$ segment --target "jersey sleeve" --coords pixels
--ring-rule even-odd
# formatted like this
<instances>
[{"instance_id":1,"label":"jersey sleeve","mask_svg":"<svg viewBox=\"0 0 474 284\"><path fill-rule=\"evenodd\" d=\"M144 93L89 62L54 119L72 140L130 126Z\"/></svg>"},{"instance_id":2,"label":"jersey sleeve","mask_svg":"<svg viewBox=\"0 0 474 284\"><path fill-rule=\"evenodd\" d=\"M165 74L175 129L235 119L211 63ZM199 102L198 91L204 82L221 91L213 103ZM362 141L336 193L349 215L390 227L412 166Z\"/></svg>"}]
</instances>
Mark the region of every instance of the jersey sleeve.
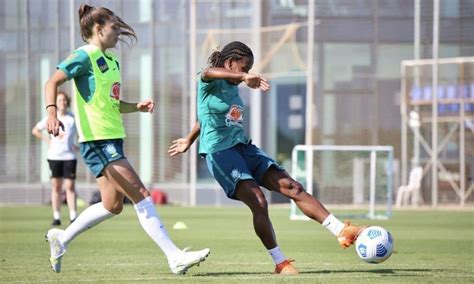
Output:
<instances>
[{"instance_id":1,"label":"jersey sleeve","mask_svg":"<svg viewBox=\"0 0 474 284\"><path fill-rule=\"evenodd\" d=\"M212 92L212 90L216 85L218 81L219 80L215 80L205 81L202 79L202 74L200 74L199 77L199 87L202 91L207 92Z\"/></svg>"},{"instance_id":2,"label":"jersey sleeve","mask_svg":"<svg viewBox=\"0 0 474 284\"><path fill-rule=\"evenodd\" d=\"M43 118L42 120L37 123L35 127L40 131L42 131L46 129L46 126L47 118Z\"/></svg>"},{"instance_id":3,"label":"jersey sleeve","mask_svg":"<svg viewBox=\"0 0 474 284\"><path fill-rule=\"evenodd\" d=\"M85 74L90 67L91 63L88 54L83 50L79 49L70 54L65 60L58 64L57 68L63 71L67 76L69 80L75 77Z\"/></svg>"}]
</instances>

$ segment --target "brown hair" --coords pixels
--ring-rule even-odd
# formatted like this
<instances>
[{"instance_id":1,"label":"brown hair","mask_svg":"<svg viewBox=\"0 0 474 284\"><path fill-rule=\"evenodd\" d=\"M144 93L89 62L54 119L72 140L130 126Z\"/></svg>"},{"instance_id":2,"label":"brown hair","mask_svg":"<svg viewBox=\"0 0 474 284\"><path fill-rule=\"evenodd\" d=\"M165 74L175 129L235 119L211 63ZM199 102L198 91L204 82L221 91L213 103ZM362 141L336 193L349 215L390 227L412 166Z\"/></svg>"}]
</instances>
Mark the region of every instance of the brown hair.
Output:
<instances>
[{"instance_id":1,"label":"brown hair","mask_svg":"<svg viewBox=\"0 0 474 284\"><path fill-rule=\"evenodd\" d=\"M126 23L119 17L115 15L112 11L104 7L93 7L86 4L82 4L79 9L79 20L81 32L81 37L85 42L92 37L92 29L95 24L101 25L105 25L107 21L115 18L119 27L121 31L121 35L124 35L128 37L132 43L138 40L134 30ZM122 39L119 40L123 41Z\"/></svg>"},{"instance_id":2,"label":"brown hair","mask_svg":"<svg viewBox=\"0 0 474 284\"><path fill-rule=\"evenodd\" d=\"M70 97L67 95L68 94L62 91L59 91L57 94L57 96L62 95L64 96L67 102L67 107L70 107Z\"/></svg>"}]
</instances>

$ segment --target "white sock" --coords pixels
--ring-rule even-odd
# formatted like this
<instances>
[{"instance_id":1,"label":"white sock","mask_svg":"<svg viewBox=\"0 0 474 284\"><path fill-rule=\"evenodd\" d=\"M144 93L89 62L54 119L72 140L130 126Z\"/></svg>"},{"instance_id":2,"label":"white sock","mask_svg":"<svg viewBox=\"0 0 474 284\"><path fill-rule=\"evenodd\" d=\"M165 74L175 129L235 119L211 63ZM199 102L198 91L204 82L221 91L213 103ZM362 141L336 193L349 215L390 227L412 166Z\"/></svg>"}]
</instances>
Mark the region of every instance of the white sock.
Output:
<instances>
[{"instance_id":1,"label":"white sock","mask_svg":"<svg viewBox=\"0 0 474 284\"><path fill-rule=\"evenodd\" d=\"M75 210L71 210L70 212L69 210L69 218L71 221L75 219L77 216L77 212Z\"/></svg>"},{"instance_id":2,"label":"white sock","mask_svg":"<svg viewBox=\"0 0 474 284\"><path fill-rule=\"evenodd\" d=\"M53 218L56 220L60 220L60 211L53 211Z\"/></svg>"},{"instance_id":3,"label":"white sock","mask_svg":"<svg viewBox=\"0 0 474 284\"><path fill-rule=\"evenodd\" d=\"M165 254L168 260L173 258L177 254L181 253L181 251L172 241L169 237L164 225L161 221L152 201L151 197L148 197L135 204L135 209L137 213L139 221L145 231L150 237L161 249Z\"/></svg>"},{"instance_id":4,"label":"white sock","mask_svg":"<svg viewBox=\"0 0 474 284\"><path fill-rule=\"evenodd\" d=\"M331 214L323 221L322 226L326 227L328 230L332 232L335 236L339 236L340 233L343 229L345 225L338 219L332 214Z\"/></svg>"},{"instance_id":5,"label":"white sock","mask_svg":"<svg viewBox=\"0 0 474 284\"><path fill-rule=\"evenodd\" d=\"M67 227L63 233L60 240L65 246L71 241L78 235L86 230L91 228L105 220L116 215L105 209L102 202L91 205L91 206L86 209L78 216L76 220Z\"/></svg>"},{"instance_id":6,"label":"white sock","mask_svg":"<svg viewBox=\"0 0 474 284\"><path fill-rule=\"evenodd\" d=\"M281 263L287 259L281 251L279 247L280 246L276 246L275 248L268 250L268 252L272 258L276 266L277 265Z\"/></svg>"}]
</instances>

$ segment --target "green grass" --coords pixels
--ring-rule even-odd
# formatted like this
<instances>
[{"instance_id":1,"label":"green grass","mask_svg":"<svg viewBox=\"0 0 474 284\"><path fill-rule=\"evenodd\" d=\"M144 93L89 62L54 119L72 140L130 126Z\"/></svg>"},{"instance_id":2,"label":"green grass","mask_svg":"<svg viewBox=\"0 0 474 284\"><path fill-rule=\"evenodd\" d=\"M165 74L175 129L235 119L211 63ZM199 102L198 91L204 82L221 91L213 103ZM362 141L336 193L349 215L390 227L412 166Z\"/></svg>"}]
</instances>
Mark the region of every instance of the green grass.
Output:
<instances>
[{"instance_id":1,"label":"green grass","mask_svg":"<svg viewBox=\"0 0 474 284\"><path fill-rule=\"evenodd\" d=\"M270 258L253 231L250 212L245 208L196 208L162 207L158 209L173 239L179 247L192 246L196 249L207 247L211 248L211 256L199 267L194 267L184 276L173 276L169 271L163 254L142 230L132 207L127 205L122 214L81 235L71 243L63 260L63 271L59 274L52 272L48 264L49 248L43 237L49 226L51 215L49 207L0 207L0 282L123 282L181 282L226 283L244 282L259 283L382 283L406 283L423 282L474 283L474 216L472 211L398 211L389 221L352 220L358 223L377 224L386 228L394 235L395 247L393 255L384 263L375 265L367 264L359 260L353 248L345 250L339 248L334 237L317 223L304 221L288 221L289 210L281 208L271 209L271 215L280 246L287 257L296 259L295 265L302 273L296 277L282 277L271 273L274 267ZM190 227L186 230L172 230L171 225L178 221L184 222Z\"/></svg>"}]
</instances>

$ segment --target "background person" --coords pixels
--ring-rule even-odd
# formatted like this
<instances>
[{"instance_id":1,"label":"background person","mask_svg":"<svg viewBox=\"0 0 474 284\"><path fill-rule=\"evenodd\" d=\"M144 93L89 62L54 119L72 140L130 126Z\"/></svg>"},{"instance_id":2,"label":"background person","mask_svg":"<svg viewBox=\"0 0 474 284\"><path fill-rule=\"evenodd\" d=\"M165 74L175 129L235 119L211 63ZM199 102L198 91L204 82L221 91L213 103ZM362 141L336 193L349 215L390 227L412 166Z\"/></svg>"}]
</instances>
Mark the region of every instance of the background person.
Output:
<instances>
[{"instance_id":1,"label":"background person","mask_svg":"<svg viewBox=\"0 0 474 284\"><path fill-rule=\"evenodd\" d=\"M60 131L59 135L55 136L51 135L45 136L41 132L46 130L47 122L47 117L44 118L35 125L32 130L32 134L36 137L48 143L48 151L47 158L51 172L51 183L52 187L51 196L51 203L53 211L53 226L60 226L61 222L60 209L62 200L61 195L63 186L66 192L66 199L69 210L69 219L72 223L76 218L77 211L75 185L77 160L76 155L76 145L77 135L74 117L68 110L70 103L70 99L66 93L62 92L58 92L56 99L57 114L58 118L62 123L64 127L64 131Z\"/></svg>"}]
</instances>

